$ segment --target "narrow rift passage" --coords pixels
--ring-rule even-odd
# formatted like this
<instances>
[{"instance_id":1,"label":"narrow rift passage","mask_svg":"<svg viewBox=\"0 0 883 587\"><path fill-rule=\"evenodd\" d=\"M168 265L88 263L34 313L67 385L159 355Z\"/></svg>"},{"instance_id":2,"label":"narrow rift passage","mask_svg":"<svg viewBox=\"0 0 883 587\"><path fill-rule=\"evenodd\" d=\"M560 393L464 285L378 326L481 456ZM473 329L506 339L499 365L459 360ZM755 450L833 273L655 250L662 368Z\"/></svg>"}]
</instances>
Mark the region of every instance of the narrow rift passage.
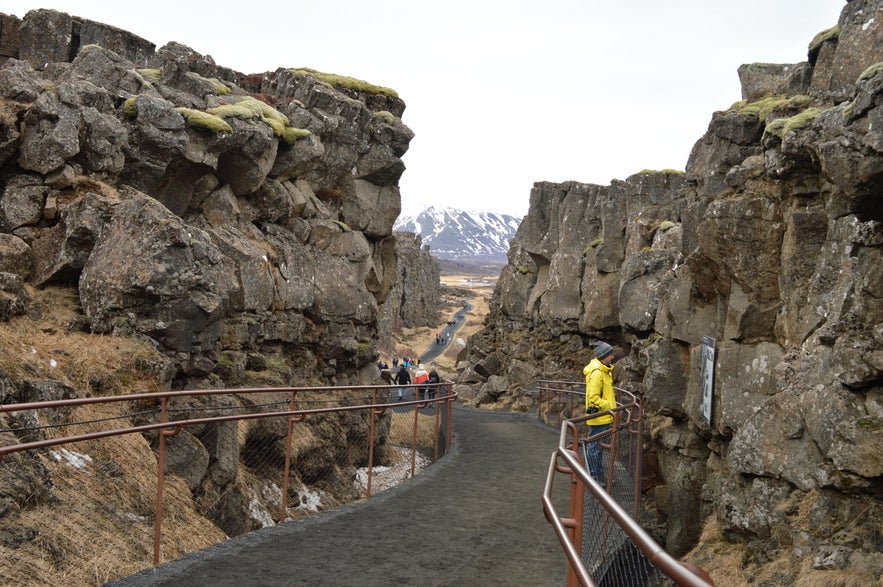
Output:
<instances>
[{"instance_id":1,"label":"narrow rift passage","mask_svg":"<svg viewBox=\"0 0 883 587\"><path fill-rule=\"evenodd\" d=\"M366 586L409 585L434 586L559 586L565 583L566 559L550 524L544 519L541 498L551 455L557 444L558 430L541 424L534 415L474 410L457 406L454 413L454 435L451 453L413 478L366 500L307 518L244 535L109 584L118 587L171 585L256 586Z\"/></svg>"}]
</instances>

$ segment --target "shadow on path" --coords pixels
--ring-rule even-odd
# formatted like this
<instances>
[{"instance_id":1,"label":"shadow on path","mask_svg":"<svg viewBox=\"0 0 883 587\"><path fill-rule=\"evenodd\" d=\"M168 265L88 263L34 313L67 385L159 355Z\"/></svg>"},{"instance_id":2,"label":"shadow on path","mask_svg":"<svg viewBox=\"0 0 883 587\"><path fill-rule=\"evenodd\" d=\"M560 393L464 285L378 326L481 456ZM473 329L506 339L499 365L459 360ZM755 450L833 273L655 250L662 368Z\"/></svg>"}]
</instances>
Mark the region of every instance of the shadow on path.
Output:
<instances>
[{"instance_id":1,"label":"shadow on path","mask_svg":"<svg viewBox=\"0 0 883 587\"><path fill-rule=\"evenodd\" d=\"M364 586L409 585L432 586L559 586L565 583L566 559L550 524L544 518L541 497L551 456L557 443L558 431L538 422L534 415L476 410L456 406L454 413L454 435L451 453L415 477L359 503L346 505L311 517L250 533L109 584L117 587L192 585L235 586ZM567 487L556 488L565 500Z\"/></svg>"}]
</instances>

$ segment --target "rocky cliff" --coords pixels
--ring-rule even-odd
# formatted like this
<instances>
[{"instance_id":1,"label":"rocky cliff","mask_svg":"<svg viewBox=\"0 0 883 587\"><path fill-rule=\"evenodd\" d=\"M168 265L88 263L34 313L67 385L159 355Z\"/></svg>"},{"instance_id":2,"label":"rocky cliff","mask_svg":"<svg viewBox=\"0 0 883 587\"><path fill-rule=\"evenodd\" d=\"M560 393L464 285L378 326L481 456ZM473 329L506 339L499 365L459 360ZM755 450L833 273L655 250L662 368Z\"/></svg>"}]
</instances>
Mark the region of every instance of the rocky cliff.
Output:
<instances>
[{"instance_id":1,"label":"rocky cliff","mask_svg":"<svg viewBox=\"0 0 883 587\"><path fill-rule=\"evenodd\" d=\"M679 555L696 545L704 522L713 522L727 540L744 543L742 581L777 584L771 563L784 555L779 571L792 578L798 569L844 569L879 577L883 566L880 529L883 521L883 131L883 1L853 0L844 6L838 25L811 40L806 63L741 66L742 100L715 114L690 155L686 171L642 172L607 186L571 182L534 184L529 212L512 243L483 331L470 339L459 383L477 404L492 402L525 408L531 404L528 383L539 377L579 380L596 338L618 346L617 385L639 393L651 415L650 451L657 453L661 478L654 494L664 522L667 548ZM716 341L711 423L700 417L700 354L704 336Z\"/></svg>"},{"instance_id":2,"label":"rocky cliff","mask_svg":"<svg viewBox=\"0 0 883 587\"><path fill-rule=\"evenodd\" d=\"M433 297L402 296L401 275L426 272L423 287L432 292L432 262L428 255L402 258L392 226L400 211L399 180L412 132L400 119L406 106L393 90L357 80L303 69L282 68L262 74L243 74L215 64L211 57L174 42L158 49L150 42L110 26L50 10L34 10L21 19L0 13L0 202L0 313L4 318L29 311L27 288L57 285L76 287L89 332L142 337L170 358L171 387L244 385L241 368L252 353L275 357L280 370L272 379L280 384L365 382L372 375L382 313L420 321Z\"/></svg>"}]
</instances>

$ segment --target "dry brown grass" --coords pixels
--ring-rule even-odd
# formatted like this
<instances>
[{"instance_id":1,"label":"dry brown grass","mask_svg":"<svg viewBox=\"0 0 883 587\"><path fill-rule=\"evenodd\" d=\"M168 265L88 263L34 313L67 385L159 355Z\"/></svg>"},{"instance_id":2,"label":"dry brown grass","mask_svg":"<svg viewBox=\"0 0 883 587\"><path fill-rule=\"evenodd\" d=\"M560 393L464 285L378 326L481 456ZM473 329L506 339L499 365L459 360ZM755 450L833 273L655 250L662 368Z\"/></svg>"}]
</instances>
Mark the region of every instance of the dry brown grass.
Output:
<instances>
[{"instance_id":1,"label":"dry brown grass","mask_svg":"<svg viewBox=\"0 0 883 587\"><path fill-rule=\"evenodd\" d=\"M149 373L152 367L163 364L165 358L147 345L132 339L92 334L80 331L84 320L79 308L78 293L72 288L54 286L41 289L27 288L32 297L28 315L15 317L6 323L0 322L0 369L14 379L52 379L67 382L82 395L107 395L160 391L160 385Z\"/></svg>"},{"instance_id":2,"label":"dry brown grass","mask_svg":"<svg viewBox=\"0 0 883 587\"><path fill-rule=\"evenodd\" d=\"M817 570L812 568L814 555L810 553L800 557L795 556L794 551L787 542L791 538L784 536L786 543L780 544L778 548L766 549L764 555L769 559L761 564L746 562L746 544L727 540L723 537L721 526L716 517L711 515L706 522L698 546L685 556L683 560L696 564L709 573L716 585L729 587L790 585L794 587L862 587L883 585L883 579L870 573L853 569ZM817 497L816 492L808 492L798 498L781 504L782 510L792 508L796 512L789 520L789 526L797 528L810 528L809 513Z\"/></svg>"},{"instance_id":3,"label":"dry brown grass","mask_svg":"<svg viewBox=\"0 0 883 587\"><path fill-rule=\"evenodd\" d=\"M140 435L121 435L38 452L33 455L45 466L52 479L52 497L36 503L26 504L3 517L0 545L0 572L6 584L39 585L99 585L151 566L157 487L156 459L146 439ZM170 560L225 539L224 533L195 510L189 489L180 478L167 477L164 486L164 516L161 549L162 560ZM76 409L76 419L93 420L115 416L114 407L106 406L86 406ZM78 455L89 456L86 464L78 467L52 457L65 448ZM99 423L83 425L83 431L98 430Z\"/></svg>"},{"instance_id":4,"label":"dry brown grass","mask_svg":"<svg viewBox=\"0 0 883 587\"><path fill-rule=\"evenodd\" d=\"M409 447L414 444L414 428L415 420L414 411L402 413L393 412L388 441L392 444ZM417 412L416 444L418 448L434 448L436 419L434 415L425 414Z\"/></svg>"},{"instance_id":5,"label":"dry brown grass","mask_svg":"<svg viewBox=\"0 0 883 587\"><path fill-rule=\"evenodd\" d=\"M482 328L483 322L489 311L489 302L493 292L494 282L490 281L473 284L467 280L479 280L479 276L459 275L441 275L441 281L444 286L468 291L467 300L473 307L468 313L464 322L457 331L455 338L447 348L433 363L443 378L453 379L456 373L456 364L459 353L463 350L465 341L473 334ZM440 324L434 327L424 327L413 329L405 329L393 336L394 352L400 356L417 357L435 343L435 335L461 308L461 296L447 295L441 313Z\"/></svg>"}]
</instances>

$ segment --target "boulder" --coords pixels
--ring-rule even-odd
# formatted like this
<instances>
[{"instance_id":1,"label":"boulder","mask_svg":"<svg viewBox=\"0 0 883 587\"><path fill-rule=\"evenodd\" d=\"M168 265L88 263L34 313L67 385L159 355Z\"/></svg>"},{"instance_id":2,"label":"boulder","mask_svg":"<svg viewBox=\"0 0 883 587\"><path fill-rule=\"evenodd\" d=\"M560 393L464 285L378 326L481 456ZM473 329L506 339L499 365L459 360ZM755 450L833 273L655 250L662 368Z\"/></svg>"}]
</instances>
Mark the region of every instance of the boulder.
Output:
<instances>
[{"instance_id":1,"label":"boulder","mask_svg":"<svg viewBox=\"0 0 883 587\"><path fill-rule=\"evenodd\" d=\"M167 348L178 351L191 352L216 344L220 334L221 321L229 311L242 286L234 279L233 263L220 252L207 233L186 225L155 200L144 195L119 203L113 217L101 234L80 276L79 288L82 305L96 332L128 331L146 333Z\"/></svg>"}]
</instances>

